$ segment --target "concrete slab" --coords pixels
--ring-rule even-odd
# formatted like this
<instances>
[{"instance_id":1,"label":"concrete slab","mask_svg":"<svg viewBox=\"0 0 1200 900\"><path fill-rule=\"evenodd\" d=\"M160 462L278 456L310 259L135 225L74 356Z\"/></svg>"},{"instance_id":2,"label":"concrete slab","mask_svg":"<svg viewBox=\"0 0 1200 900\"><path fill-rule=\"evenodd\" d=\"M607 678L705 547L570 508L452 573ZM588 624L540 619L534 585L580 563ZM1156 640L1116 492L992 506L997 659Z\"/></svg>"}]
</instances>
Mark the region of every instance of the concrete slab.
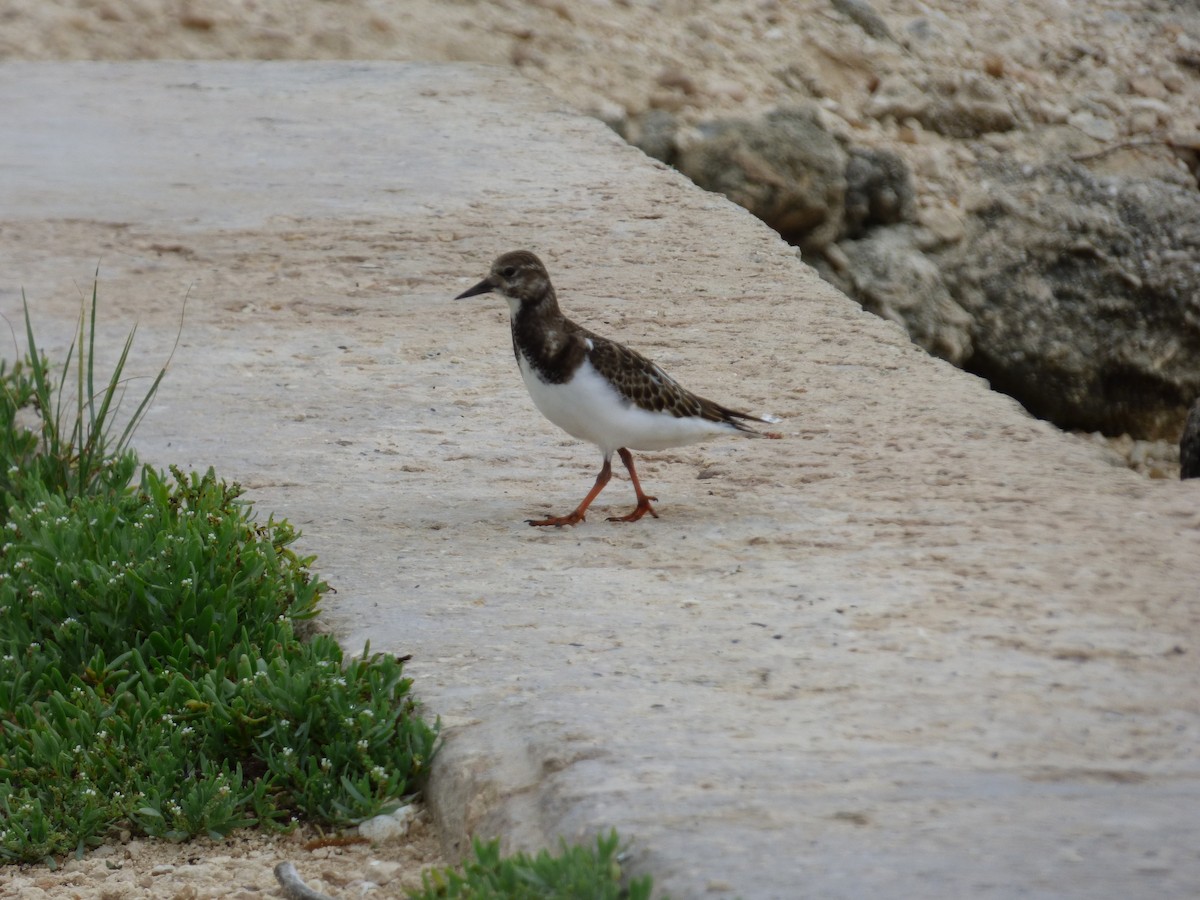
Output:
<instances>
[{"instance_id":1,"label":"concrete slab","mask_svg":"<svg viewBox=\"0 0 1200 900\"><path fill-rule=\"evenodd\" d=\"M249 487L262 509L292 518L337 590L328 612L349 646L410 653L419 694L448 723L429 798L451 841L502 833L511 847L580 838L615 824L631 842L631 870L651 873L672 897L1194 897L1200 890L1200 484L1147 482L908 345L898 332L823 285L767 228L507 74L481 68L413 65L156 63L0 65L6 136L0 143L0 309L13 320L24 287L49 350L62 347L98 259L104 333L115 339L137 318L141 367L150 372L169 352L183 296L190 291L187 321L171 373L137 443L151 462L217 470ZM488 297L453 303L499 252L521 246L544 256L569 314L646 352L702 394L785 417L786 441L727 442L640 457L643 479L663 517L619 527L602 518L631 504L629 485L614 482L578 529L534 531L524 517L571 509L590 485L598 460L535 414L512 363L504 305Z\"/></svg>"}]
</instances>

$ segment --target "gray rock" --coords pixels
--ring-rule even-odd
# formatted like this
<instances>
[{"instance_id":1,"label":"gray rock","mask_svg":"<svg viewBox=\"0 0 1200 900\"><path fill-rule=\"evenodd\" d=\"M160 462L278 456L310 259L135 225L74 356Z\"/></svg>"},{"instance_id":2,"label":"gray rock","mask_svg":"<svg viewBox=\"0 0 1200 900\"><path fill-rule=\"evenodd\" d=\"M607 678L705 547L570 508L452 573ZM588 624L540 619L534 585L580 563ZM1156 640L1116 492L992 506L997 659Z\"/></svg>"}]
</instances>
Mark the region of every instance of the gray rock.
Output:
<instances>
[{"instance_id":1,"label":"gray rock","mask_svg":"<svg viewBox=\"0 0 1200 900\"><path fill-rule=\"evenodd\" d=\"M824 275L869 311L899 324L914 342L930 353L958 365L970 356L972 319L953 299L942 279L937 265L919 249L911 225L877 229L861 240L839 242L837 246L845 257L846 271L839 273L823 271Z\"/></svg>"},{"instance_id":2,"label":"gray rock","mask_svg":"<svg viewBox=\"0 0 1200 900\"><path fill-rule=\"evenodd\" d=\"M622 123L622 127L616 129L625 139L648 155L670 165L675 165L677 151L676 138L678 122L674 114L664 109L651 109Z\"/></svg>"},{"instance_id":3,"label":"gray rock","mask_svg":"<svg viewBox=\"0 0 1200 900\"><path fill-rule=\"evenodd\" d=\"M680 152L677 168L703 188L721 193L750 211L807 253L819 253L842 233L848 156L835 137L820 124L816 109L805 107L776 111L759 121L727 120L708 125L706 137Z\"/></svg>"},{"instance_id":4,"label":"gray rock","mask_svg":"<svg viewBox=\"0 0 1200 900\"><path fill-rule=\"evenodd\" d=\"M851 147L845 174L846 182L844 234L853 237L862 236L869 228L914 220L916 213L915 191L911 171L902 157L892 151L863 147Z\"/></svg>"},{"instance_id":5,"label":"gray rock","mask_svg":"<svg viewBox=\"0 0 1200 900\"><path fill-rule=\"evenodd\" d=\"M874 118L915 119L927 129L951 137L968 138L991 132L1010 131L1018 125L1017 117L1006 95L994 80L975 72L949 72L923 77L916 83L896 74L883 79L865 109L866 113Z\"/></svg>"},{"instance_id":6,"label":"gray rock","mask_svg":"<svg viewBox=\"0 0 1200 900\"><path fill-rule=\"evenodd\" d=\"M869 36L878 39L892 39L891 32L882 16L865 0L830 0L833 8L845 15L861 28Z\"/></svg>"},{"instance_id":7,"label":"gray rock","mask_svg":"<svg viewBox=\"0 0 1200 900\"><path fill-rule=\"evenodd\" d=\"M1200 391L1200 208L1195 192L1155 179L1100 178L1079 164L1066 162L1038 167L994 163L968 217L966 239L938 255L943 277L953 297L974 318L973 353L966 366L1021 402L1032 412L1065 428L1154 438L1178 435L1187 402Z\"/></svg>"},{"instance_id":8,"label":"gray rock","mask_svg":"<svg viewBox=\"0 0 1200 900\"><path fill-rule=\"evenodd\" d=\"M1180 443L1180 479L1200 478L1200 397L1192 406L1187 417Z\"/></svg>"}]
</instances>

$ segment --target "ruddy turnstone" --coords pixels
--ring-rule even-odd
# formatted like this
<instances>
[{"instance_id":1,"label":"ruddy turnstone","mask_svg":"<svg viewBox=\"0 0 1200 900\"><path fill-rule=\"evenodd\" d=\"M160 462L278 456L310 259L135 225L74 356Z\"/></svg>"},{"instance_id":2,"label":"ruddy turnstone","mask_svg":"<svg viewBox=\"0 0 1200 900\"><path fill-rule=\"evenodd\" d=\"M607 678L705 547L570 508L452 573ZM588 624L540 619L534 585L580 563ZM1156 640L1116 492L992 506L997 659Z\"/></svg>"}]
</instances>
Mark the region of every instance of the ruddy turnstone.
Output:
<instances>
[{"instance_id":1,"label":"ruddy turnstone","mask_svg":"<svg viewBox=\"0 0 1200 900\"><path fill-rule=\"evenodd\" d=\"M629 473L638 505L626 516L610 517L609 521L635 522L647 513L658 518L650 501L659 499L643 493L630 450L659 450L695 443L716 435L729 434L778 438L778 434L758 432L744 423L748 421L767 423L778 421L733 410L689 392L647 358L617 342L601 337L564 317L546 269L537 256L527 251L514 251L496 258L486 279L457 296L457 300L495 291L508 301L514 352L522 377L535 405L548 419L574 437L598 446L604 462L591 490L575 510L567 515L527 521L534 526L574 525L584 520L588 507L611 479L611 455L616 450Z\"/></svg>"}]
</instances>

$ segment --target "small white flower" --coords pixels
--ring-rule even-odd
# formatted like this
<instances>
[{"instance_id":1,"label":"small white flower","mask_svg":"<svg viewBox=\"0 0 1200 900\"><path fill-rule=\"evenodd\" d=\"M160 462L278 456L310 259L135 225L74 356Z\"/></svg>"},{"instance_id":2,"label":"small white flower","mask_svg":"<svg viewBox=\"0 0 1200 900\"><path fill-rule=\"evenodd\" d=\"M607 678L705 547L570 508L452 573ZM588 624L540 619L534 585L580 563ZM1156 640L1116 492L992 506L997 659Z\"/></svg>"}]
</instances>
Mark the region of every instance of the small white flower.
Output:
<instances>
[{"instance_id":1,"label":"small white flower","mask_svg":"<svg viewBox=\"0 0 1200 900\"><path fill-rule=\"evenodd\" d=\"M357 741L355 746L361 751L366 751L369 747L369 743L365 738Z\"/></svg>"},{"instance_id":2,"label":"small white flower","mask_svg":"<svg viewBox=\"0 0 1200 900\"><path fill-rule=\"evenodd\" d=\"M283 756L289 758L294 754L293 748L285 746L282 750Z\"/></svg>"}]
</instances>

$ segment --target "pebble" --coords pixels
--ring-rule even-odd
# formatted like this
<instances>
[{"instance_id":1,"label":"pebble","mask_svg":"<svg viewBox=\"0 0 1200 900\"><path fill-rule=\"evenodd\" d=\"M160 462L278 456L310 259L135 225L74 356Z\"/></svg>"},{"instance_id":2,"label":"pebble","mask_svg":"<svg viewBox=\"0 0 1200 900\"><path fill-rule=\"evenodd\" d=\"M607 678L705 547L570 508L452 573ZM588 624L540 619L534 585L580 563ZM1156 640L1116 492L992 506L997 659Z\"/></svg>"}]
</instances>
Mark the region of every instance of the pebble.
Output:
<instances>
[{"instance_id":1,"label":"pebble","mask_svg":"<svg viewBox=\"0 0 1200 900\"><path fill-rule=\"evenodd\" d=\"M965 235L965 223L963 217L950 208L943 206L936 206L922 209L918 212L918 220L921 225L928 229L942 241L948 243L955 243L963 239Z\"/></svg>"},{"instance_id":2,"label":"pebble","mask_svg":"<svg viewBox=\"0 0 1200 900\"><path fill-rule=\"evenodd\" d=\"M418 811L416 804L407 804L388 815L382 815L374 817L365 821L358 826L359 833L370 840L383 841L396 839L406 835Z\"/></svg>"},{"instance_id":3,"label":"pebble","mask_svg":"<svg viewBox=\"0 0 1200 900\"><path fill-rule=\"evenodd\" d=\"M1159 124L1158 115L1152 111L1144 110L1135 110L1130 114L1128 125L1128 129L1131 134L1143 134L1152 132L1156 130Z\"/></svg>"},{"instance_id":4,"label":"pebble","mask_svg":"<svg viewBox=\"0 0 1200 900\"><path fill-rule=\"evenodd\" d=\"M395 879L405 868L402 864L396 862L372 859L368 862L365 875L367 879L379 885L386 885Z\"/></svg>"},{"instance_id":5,"label":"pebble","mask_svg":"<svg viewBox=\"0 0 1200 900\"><path fill-rule=\"evenodd\" d=\"M1066 123L1076 128L1088 136L1101 141L1113 141L1117 135L1117 129L1114 123L1108 119L1102 118L1089 111L1081 110L1070 115Z\"/></svg>"},{"instance_id":6,"label":"pebble","mask_svg":"<svg viewBox=\"0 0 1200 900\"><path fill-rule=\"evenodd\" d=\"M1167 90L1163 83L1156 77L1144 75L1132 77L1129 82L1130 90L1134 93L1146 98L1162 99L1167 96Z\"/></svg>"}]
</instances>

